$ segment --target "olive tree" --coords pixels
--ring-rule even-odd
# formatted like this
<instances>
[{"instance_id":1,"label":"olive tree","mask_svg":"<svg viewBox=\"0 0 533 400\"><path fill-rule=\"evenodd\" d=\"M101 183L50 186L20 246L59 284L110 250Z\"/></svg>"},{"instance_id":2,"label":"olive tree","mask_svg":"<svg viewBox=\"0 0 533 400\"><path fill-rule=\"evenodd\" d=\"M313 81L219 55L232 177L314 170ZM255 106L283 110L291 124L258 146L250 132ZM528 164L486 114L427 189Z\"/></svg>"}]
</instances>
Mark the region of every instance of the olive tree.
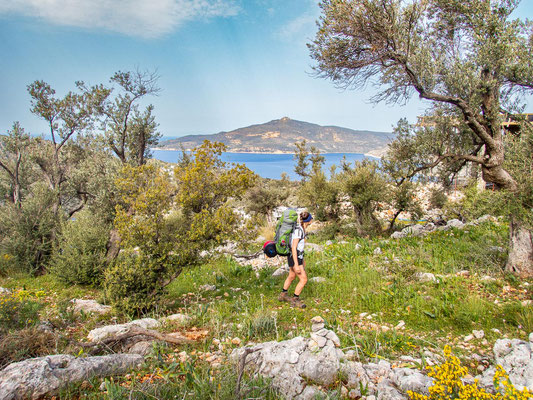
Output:
<instances>
[{"instance_id":1,"label":"olive tree","mask_svg":"<svg viewBox=\"0 0 533 400\"><path fill-rule=\"evenodd\" d=\"M322 14L315 40L309 45L312 57L317 61L316 69L318 76L330 79L339 86L346 88L360 88L373 82L381 90L371 99L376 102L405 102L415 94L448 113L460 122L458 126L445 132L445 136L461 146L450 146L440 154L435 154L427 163L436 165L447 160L474 163L481 167L483 179L506 191L515 192L519 190L517 180L505 165L504 134L501 129L502 111L513 112L521 95L531 90L533 83L533 66L530 61L533 55L533 26L529 21L512 20L511 15L521 1L511 0L321 0ZM521 275L533 276L533 249L531 229L514 218L511 224L511 239L518 234L528 236L526 250L513 247L515 241L511 240L511 249L506 269ZM521 251L525 256L515 257Z\"/></svg>"}]
</instances>

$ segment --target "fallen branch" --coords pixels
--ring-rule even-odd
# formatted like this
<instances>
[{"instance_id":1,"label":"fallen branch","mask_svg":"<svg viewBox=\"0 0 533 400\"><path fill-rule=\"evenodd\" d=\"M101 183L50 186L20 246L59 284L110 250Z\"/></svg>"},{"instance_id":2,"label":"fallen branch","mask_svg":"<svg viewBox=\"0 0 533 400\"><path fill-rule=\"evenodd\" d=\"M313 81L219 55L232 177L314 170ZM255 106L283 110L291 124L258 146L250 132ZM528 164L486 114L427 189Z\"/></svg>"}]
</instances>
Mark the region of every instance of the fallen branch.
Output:
<instances>
[{"instance_id":1,"label":"fallen branch","mask_svg":"<svg viewBox=\"0 0 533 400\"><path fill-rule=\"evenodd\" d=\"M263 251L261 250L253 254L247 255L242 255L230 253L233 256L237 258L252 259L258 257Z\"/></svg>"},{"instance_id":2,"label":"fallen branch","mask_svg":"<svg viewBox=\"0 0 533 400\"><path fill-rule=\"evenodd\" d=\"M163 341L174 344L183 344L192 343L193 341L183 337L175 337L167 334L163 334L157 331L143 328L139 327L131 327L127 332L104 339L96 342L90 343L77 343L82 347L87 349L103 347L109 347L109 345L114 345L129 338L141 335L151 337L161 341Z\"/></svg>"}]
</instances>

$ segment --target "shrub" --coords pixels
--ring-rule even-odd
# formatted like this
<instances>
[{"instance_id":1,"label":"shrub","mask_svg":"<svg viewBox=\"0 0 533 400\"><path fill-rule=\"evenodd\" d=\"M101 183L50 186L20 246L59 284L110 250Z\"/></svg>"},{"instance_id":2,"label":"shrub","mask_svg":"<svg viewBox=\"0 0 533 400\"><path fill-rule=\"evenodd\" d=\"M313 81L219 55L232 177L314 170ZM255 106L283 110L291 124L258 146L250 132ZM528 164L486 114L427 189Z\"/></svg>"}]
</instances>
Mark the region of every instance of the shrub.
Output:
<instances>
[{"instance_id":1,"label":"shrub","mask_svg":"<svg viewBox=\"0 0 533 400\"><path fill-rule=\"evenodd\" d=\"M430 196L429 200L431 208L435 208L442 209L446 204L448 200L445 192L443 188L435 187L436 188L432 188L430 192Z\"/></svg>"},{"instance_id":2,"label":"shrub","mask_svg":"<svg viewBox=\"0 0 533 400\"><path fill-rule=\"evenodd\" d=\"M488 190L479 190L476 185L472 185L465 188L463 193L464 197L455 202L447 202L444 209L448 217L453 217L468 221L476 219L484 215L488 214L496 216L506 215L506 207L503 199L504 193L500 192L495 192Z\"/></svg>"},{"instance_id":3,"label":"shrub","mask_svg":"<svg viewBox=\"0 0 533 400\"><path fill-rule=\"evenodd\" d=\"M477 386L477 382L472 383L467 383L462 380L467 374L467 368L460 365L460 361L456 356L452 355L450 347L446 346L444 350L445 362L441 365L430 367L428 375L434 379L433 385L429 389L429 395L422 395L408 390L408 394L412 400L431 400L462 399L484 399L505 400L503 399L524 400L529 399L532 395L526 387L520 391L515 388L510 381L508 375L501 366L497 366L494 378L494 385L498 392L496 394L492 394Z\"/></svg>"},{"instance_id":4,"label":"shrub","mask_svg":"<svg viewBox=\"0 0 533 400\"><path fill-rule=\"evenodd\" d=\"M41 305L34 298L39 296L41 292L37 292L37 296L33 295L25 290L18 290L11 293L6 293L0 294L0 333L6 333L12 330L20 329L34 325L39 321L39 312Z\"/></svg>"},{"instance_id":5,"label":"shrub","mask_svg":"<svg viewBox=\"0 0 533 400\"><path fill-rule=\"evenodd\" d=\"M0 208L0 258L4 258L3 263L5 269L13 271L20 271L34 274L43 271L52 251L52 237L58 223L58 218L51 208L55 195L45 185L36 185L33 189L32 196L28 196L22 204L20 208L10 203L3 204ZM6 255L9 260L6 261Z\"/></svg>"},{"instance_id":6,"label":"shrub","mask_svg":"<svg viewBox=\"0 0 533 400\"><path fill-rule=\"evenodd\" d=\"M98 285L102 281L105 262L106 250L109 234L109 227L89 212L82 211L76 215L75 219L62 223L61 232L55 244L50 264L49 271L65 283L76 284Z\"/></svg>"},{"instance_id":7,"label":"shrub","mask_svg":"<svg viewBox=\"0 0 533 400\"><path fill-rule=\"evenodd\" d=\"M128 315L139 314L153 308L155 299L157 299L163 290L161 282L168 269L168 266L164 259L150 257L140 252L137 254L131 250L126 250L116 259L114 265L105 271L105 291L106 297L109 302L116 310Z\"/></svg>"}]
</instances>

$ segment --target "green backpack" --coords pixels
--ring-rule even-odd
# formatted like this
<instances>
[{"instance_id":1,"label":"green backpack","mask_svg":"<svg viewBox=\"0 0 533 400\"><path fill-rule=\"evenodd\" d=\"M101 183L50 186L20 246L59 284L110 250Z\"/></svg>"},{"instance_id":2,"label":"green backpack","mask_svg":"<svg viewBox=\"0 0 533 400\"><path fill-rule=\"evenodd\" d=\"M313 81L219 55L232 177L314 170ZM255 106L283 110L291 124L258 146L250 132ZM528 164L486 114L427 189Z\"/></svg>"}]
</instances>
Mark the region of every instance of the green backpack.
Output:
<instances>
[{"instance_id":1,"label":"green backpack","mask_svg":"<svg viewBox=\"0 0 533 400\"><path fill-rule=\"evenodd\" d=\"M289 208L290 209L285 210L280 218L277 223L276 227L275 236L274 240L276 248L276 252L280 255L286 256L290 254L291 250L291 236L297 224L298 218L297 210Z\"/></svg>"}]
</instances>

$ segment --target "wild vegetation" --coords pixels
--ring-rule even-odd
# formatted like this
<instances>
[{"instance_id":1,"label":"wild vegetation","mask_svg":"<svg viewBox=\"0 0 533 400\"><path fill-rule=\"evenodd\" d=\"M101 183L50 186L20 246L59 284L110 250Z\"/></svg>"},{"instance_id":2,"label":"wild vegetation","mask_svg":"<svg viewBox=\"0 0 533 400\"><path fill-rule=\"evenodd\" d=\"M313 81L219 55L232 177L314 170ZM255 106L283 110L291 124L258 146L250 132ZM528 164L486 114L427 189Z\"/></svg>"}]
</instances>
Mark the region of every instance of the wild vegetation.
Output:
<instances>
[{"instance_id":1,"label":"wild vegetation","mask_svg":"<svg viewBox=\"0 0 533 400\"><path fill-rule=\"evenodd\" d=\"M142 109L146 96L158 94L157 76L149 72L116 72L107 86L76 83L76 89L59 98L48 84L39 80L28 86L32 112L47 122L49 137L33 138L16 122L0 142L0 367L26 358L62 352L81 356L112 351L112 347L92 349L84 341L94 327L141 317L161 317L178 312L188 316L182 323L166 322L163 331L179 332L190 341L179 345L162 342L153 345L145 365L127 375L105 379L92 378L64 389L59 398L199 398L280 397L266 381L239 373L227 358L232 349L251 342L286 339L309 332L309 319L320 314L339 335L342 349L354 349L357 361L387 359L397 364L426 368L425 352L445 353L445 365L431 370L437 379L429 397L411 393L412 398L491 398L459 379L463 374L486 368L493 343L503 337L526 339L533 330L532 285L533 128L511 106L520 94L531 89L531 24L509 19L516 1L478 1L322 0L323 13L316 39L310 46L318 73L345 87L361 86L377 75L384 89L375 100L404 100L414 92L437 105L417 126L400 120L389 153L380 161L344 162L329 171L323 171L324 157L305 142L295 143L295 170L301 181L261 179L242 165L230 165L220 160L226 146L206 141L173 166L150 159L150 149L160 138L151 104ZM295 309L276 300L284 279L273 275L276 262L258 267L256 254L263 244L255 238L272 236L276 209L283 205L307 207L315 216L315 227L308 238L314 249L306 253L309 277L319 277L304 289L305 310ZM454 217L468 223L488 214L484 220L459 229L452 228L394 239L389 235L409 224L412 230L426 223L442 224ZM88 298L113 307L111 313L100 315L73 311L72 299ZM501 398L521 398L500 370L498 377L505 390ZM465 167L470 167L466 186L458 189L449 185ZM342 396L343 376L325 390L334 398ZM515 120L517 129L502 130L503 115ZM478 172L486 182L493 183L495 191L479 187ZM480 337L470 337L473 330L484 332ZM527 257L516 260L518 249Z\"/></svg>"}]
</instances>

